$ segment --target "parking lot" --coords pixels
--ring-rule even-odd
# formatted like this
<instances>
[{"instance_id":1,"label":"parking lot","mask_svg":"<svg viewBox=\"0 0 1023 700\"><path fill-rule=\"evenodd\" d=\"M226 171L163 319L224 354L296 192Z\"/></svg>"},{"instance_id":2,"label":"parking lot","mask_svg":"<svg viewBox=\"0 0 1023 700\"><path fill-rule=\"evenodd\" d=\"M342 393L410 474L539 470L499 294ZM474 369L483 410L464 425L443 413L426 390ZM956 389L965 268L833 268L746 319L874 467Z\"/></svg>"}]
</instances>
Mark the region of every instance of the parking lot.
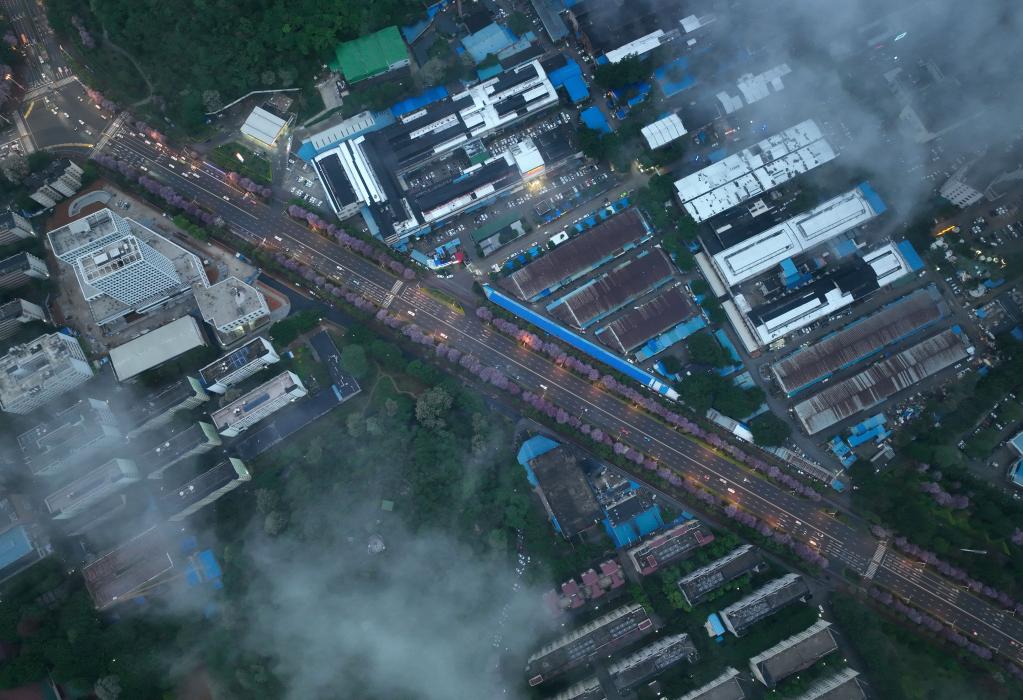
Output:
<instances>
[{"instance_id":1,"label":"parking lot","mask_svg":"<svg viewBox=\"0 0 1023 700\"><path fill-rule=\"evenodd\" d=\"M286 193L284 198L302 200L308 207L330 212L330 206L326 201L326 196L313 168L307 163L293 156L289 159L281 187Z\"/></svg>"}]
</instances>

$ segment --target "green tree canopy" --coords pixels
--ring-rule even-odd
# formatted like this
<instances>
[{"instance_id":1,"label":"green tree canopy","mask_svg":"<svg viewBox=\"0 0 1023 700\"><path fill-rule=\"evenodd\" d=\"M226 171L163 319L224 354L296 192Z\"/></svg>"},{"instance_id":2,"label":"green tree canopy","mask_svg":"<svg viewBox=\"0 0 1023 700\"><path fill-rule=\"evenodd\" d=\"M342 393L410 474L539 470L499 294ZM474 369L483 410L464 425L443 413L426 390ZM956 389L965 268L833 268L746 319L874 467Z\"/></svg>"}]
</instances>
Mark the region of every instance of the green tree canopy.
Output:
<instances>
[{"instance_id":1,"label":"green tree canopy","mask_svg":"<svg viewBox=\"0 0 1023 700\"><path fill-rule=\"evenodd\" d=\"M340 361L343 369L357 379L365 378L369 371L369 363L367 359L365 350L362 345L354 344L350 344L343 347L340 354Z\"/></svg>"},{"instance_id":2,"label":"green tree canopy","mask_svg":"<svg viewBox=\"0 0 1023 700\"><path fill-rule=\"evenodd\" d=\"M782 445L791 433L791 425L768 411L751 421L750 428L756 445L772 447Z\"/></svg>"}]
</instances>

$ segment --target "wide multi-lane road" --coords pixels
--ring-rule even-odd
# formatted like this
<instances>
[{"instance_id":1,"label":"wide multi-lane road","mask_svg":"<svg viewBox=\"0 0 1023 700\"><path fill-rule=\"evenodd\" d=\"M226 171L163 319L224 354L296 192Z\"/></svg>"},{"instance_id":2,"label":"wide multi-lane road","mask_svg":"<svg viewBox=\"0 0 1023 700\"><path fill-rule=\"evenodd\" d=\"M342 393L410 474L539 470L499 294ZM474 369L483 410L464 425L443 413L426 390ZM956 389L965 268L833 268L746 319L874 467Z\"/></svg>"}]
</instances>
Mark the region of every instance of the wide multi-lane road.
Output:
<instances>
[{"instance_id":1,"label":"wide multi-lane road","mask_svg":"<svg viewBox=\"0 0 1023 700\"><path fill-rule=\"evenodd\" d=\"M471 314L461 315L427 295L418 284L409 285L285 216L282 203L267 205L242 198L242 193L226 183L214 167L183 161L180 155L121 128L104 146L104 152L145 167L150 175L174 186L181 193L222 217L233 231L248 242L287 252L324 275L337 277L358 288L368 298L416 324L427 333L503 371L525 389L542 394L565 409L679 473L702 482L705 488L814 548L830 560L833 571L848 568L1016 662L1023 663L1023 624L1010 613L976 596L922 564L896 552L860 526L837 520L813 503L763 479L702 444L686 438L638 408L563 369L479 321Z\"/></svg>"}]
</instances>

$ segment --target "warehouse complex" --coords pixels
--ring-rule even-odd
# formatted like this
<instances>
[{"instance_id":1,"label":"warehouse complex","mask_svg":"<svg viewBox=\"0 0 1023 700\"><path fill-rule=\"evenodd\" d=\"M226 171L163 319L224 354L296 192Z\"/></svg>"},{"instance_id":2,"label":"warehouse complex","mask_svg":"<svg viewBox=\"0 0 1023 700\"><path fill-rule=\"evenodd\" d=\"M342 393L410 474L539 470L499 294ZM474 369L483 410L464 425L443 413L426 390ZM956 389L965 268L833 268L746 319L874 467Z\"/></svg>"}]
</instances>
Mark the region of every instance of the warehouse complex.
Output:
<instances>
[{"instance_id":1,"label":"warehouse complex","mask_svg":"<svg viewBox=\"0 0 1023 700\"><path fill-rule=\"evenodd\" d=\"M966 359L974 352L969 340L959 327L953 327L928 338L886 359L881 361L795 405L793 410L802 427L811 435L831 427L852 416L876 406L895 394L942 370Z\"/></svg>"},{"instance_id":2,"label":"warehouse complex","mask_svg":"<svg viewBox=\"0 0 1023 700\"><path fill-rule=\"evenodd\" d=\"M594 334L597 340L614 351L624 355L636 349L650 339L693 317L696 312L683 287L675 286L659 293L647 301L628 310L606 326L597 329Z\"/></svg>"}]
</instances>

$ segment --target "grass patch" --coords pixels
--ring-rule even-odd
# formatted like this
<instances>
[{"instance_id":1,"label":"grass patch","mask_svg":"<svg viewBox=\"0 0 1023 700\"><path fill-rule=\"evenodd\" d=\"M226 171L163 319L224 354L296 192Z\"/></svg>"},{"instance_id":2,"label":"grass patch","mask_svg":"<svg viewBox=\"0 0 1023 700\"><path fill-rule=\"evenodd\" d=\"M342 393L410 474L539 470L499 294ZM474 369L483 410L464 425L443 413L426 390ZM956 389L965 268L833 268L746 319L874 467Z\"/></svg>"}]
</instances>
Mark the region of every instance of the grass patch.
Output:
<instances>
[{"instance_id":1,"label":"grass patch","mask_svg":"<svg viewBox=\"0 0 1023 700\"><path fill-rule=\"evenodd\" d=\"M261 184L270 185L272 181L272 172L270 162L263 156L236 142L231 142L217 147L210 154L210 160L216 165L226 170L230 170ZM239 154L244 160L243 162L238 159Z\"/></svg>"},{"instance_id":2,"label":"grass patch","mask_svg":"<svg viewBox=\"0 0 1023 700\"><path fill-rule=\"evenodd\" d=\"M435 300L459 314L464 315L465 311L461 303L455 297L444 291L431 287L423 287L424 291Z\"/></svg>"}]
</instances>

